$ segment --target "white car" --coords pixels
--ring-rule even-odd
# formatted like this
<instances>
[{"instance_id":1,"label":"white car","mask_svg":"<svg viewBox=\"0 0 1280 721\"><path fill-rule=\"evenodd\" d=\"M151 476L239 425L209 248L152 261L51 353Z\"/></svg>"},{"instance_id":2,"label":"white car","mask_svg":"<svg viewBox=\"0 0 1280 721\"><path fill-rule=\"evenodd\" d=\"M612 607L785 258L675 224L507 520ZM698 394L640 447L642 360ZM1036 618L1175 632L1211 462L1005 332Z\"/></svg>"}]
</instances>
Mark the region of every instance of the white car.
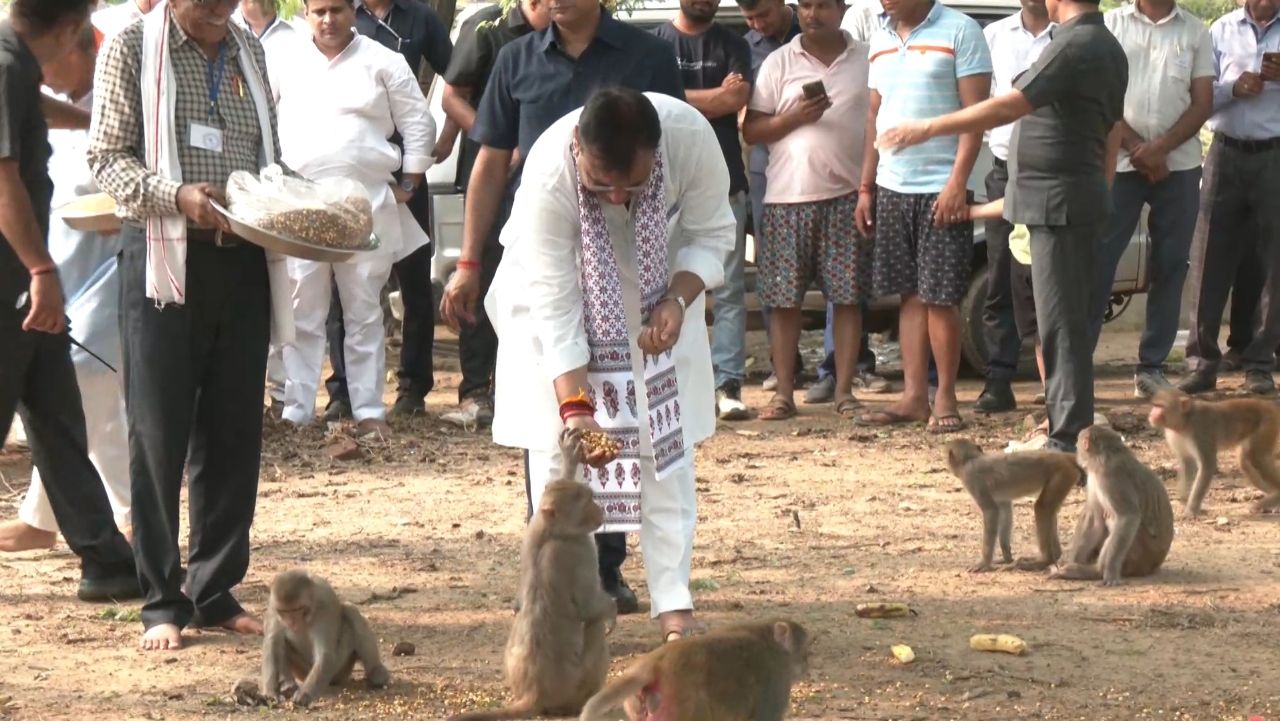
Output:
<instances>
[{"instance_id":1,"label":"white car","mask_svg":"<svg viewBox=\"0 0 1280 721\"><path fill-rule=\"evenodd\" d=\"M439 300L443 288L454 271L461 253L465 187L459 183L457 164L460 140L453 154L443 162L435 164L427 173L432 206L431 238L434 242L432 276ZM963 358L969 367L976 370L984 368L987 353L982 317L987 281L984 223L976 223L974 235L972 274L969 289L961 305ZM1148 239L1145 210L1142 221L1117 271L1108 321L1120 314L1133 294L1146 292L1149 280ZM943 0L947 5L965 12L984 26L1020 10L1018 0ZM662 0L617 16L624 21L648 30L674 18L679 9L678 1ZM873 302L868 330L872 332L896 331L899 296L881 297ZM751 327L760 327L759 303L754 293L755 277L753 241L749 235L747 245L747 304ZM984 146L969 181L969 187L980 201L986 198L984 180L991 166L990 151ZM813 287L804 300L808 328L821 328L825 318L825 304L820 292ZM739 7L733 0L721 3L716 19L743 34L747 29ZM434 80L428 99L437 127L443 127L445 119L441 103L443 81L438 77ZM461 24L478 10L493 3L475 2L467 4L454 20L452 34L455 41Z\"/></svg>"}]
</instances>

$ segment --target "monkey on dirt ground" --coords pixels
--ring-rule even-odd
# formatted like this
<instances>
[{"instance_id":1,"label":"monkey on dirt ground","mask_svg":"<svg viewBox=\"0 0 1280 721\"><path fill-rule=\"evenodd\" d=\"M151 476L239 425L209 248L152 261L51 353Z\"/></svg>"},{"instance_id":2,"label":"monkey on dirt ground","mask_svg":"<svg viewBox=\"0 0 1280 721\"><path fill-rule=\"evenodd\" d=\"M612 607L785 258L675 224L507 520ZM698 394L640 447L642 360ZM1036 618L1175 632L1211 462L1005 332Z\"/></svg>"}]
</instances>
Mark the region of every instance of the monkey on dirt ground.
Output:
<instances>
[{"instance_id":1,"label":"monkey on dirt ground","mask_svg":"<svg viewBox=\"0 0 1280 721\"><path fill-rule=\"evenodd\" d=\"M807 674L810 637L802 626L790 621L778 621L737 625L664 644L638 660L589 700L578 721L603 721L616 718L613 712L622 705L629 721L781 721L789 710L791 683Z\"/></svg>"},{"instance_id":2,"label":"monkey on dirt ground","mask_svg":"<svg viewBox=\"0 0 1280 721\"><path fill-rule=\"evenodd\" d=\"M947 465L959 479L983 513L983 540L981 561L968 570L975 573L991 571L994 567L993 558L998 534L1003 566L1011 564L1019 570L1041 571L1057 562L1062 554L1058 528L1058 515L1062 505L1083 473L1070 454L1054 451L1032 451L983 455L982 450L969 439L957 439L947 445ZM1015 562L1011 554L1012 502L1015 498L1036 495L1035 508L1036 531L1040 553L1039 558L1020 558Z\"/></svg>"},{"instance_id":3,"label":"monkey on dirt ground","mask_svg":"<svg viewBox=\"0 0 1280 721\"><path fill-rule=\"evenodd\" d=\"M261 692L269 700L280 701L286 689L295 689L290 698L296 705L307 706L329 685L343 683L349 678L356 660L364 667L366 684L375 688L385 687L389 680L389 672L381 662L376 638L358 609L352 604L342 603L326 581L303 570L290 570L277 575L272 583L265 619Z\"/></svg>"},{"instance_id":4,"label":"monkey on dirt ground","mask_svg":"<svg viewBox=\"0 0 1280 721\"><path fill-rule=\"evenodd\" d=\"M1114 430L1103 426L1091 426L1078 435L1078 460L1087 473L1087 496L1065 564L1050 573L1053 578L1102 581L1105 586L1117 585L1123 577L1147 576L1158 570L1167 556L1174 534L1172 507L1166 490L1160 479L1134 456Z\"/></svg>"},{"instance_id":5,"label":"monkey on dirt ground","mask_svg":"<svg viewBox=\"0 0 1280 721\"><path fill-rule=\"evenodd\" d=\"M1179 459L1179 496L1185 502L1184 515L1192 517L1202 514L1202 504L1217 469L1218 452L1240 446L1240 467L1250 482L1267 495L1252 506L1256 513L1280 507L1280 474L1277 470L1274 456L1280 431L1280 407L1271 401L1258 399L1235 399L1212 402L1193 399L1174 391L1161 391L1154 396L1149 421L1153 427L1162 429L1169 447Z\"/></svg>"},{"instance_id":6,"label":"monkey on dirt ground","mask_svg":"<svg viewBox=\"0 0 1280 721\"><path fill-rule=\"evenodd\" d=\"M513 703L506 708L465 713L452 717L450 721L491 721L546 716L575 716L586 701L604 685L610 663L606 638L616 619L616 602L601 587L593 532L602 525L604 516L589 487L574 480L582 457L581 431L566 429L560 438L565 460L565 477L546 486L538 508L527 528L521 556L520 605L505 650L505 671Z\"/></svg>"}]
</instances>

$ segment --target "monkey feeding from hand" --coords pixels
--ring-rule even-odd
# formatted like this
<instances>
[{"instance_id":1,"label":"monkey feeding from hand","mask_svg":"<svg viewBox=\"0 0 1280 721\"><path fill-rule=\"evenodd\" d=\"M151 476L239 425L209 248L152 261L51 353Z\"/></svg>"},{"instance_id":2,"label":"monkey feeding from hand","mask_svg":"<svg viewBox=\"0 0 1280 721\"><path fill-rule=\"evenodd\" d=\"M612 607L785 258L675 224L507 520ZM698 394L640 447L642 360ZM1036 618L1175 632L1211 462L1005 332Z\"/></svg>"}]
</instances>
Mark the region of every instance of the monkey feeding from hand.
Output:
<instances>
[{"instance_id":1,"label":"monkey feeding from hand","mask_svg":"<svg viewBox=\"0 0 1280 721\"><path fill-rule=\"evenodd\" d=\"M1217 469L1218 452L1240 446L1240 467L1250 482L1266 495L1253 506L1255 513L1280 507L1280 474L1277 470L1274 456L1280 431L1280 408L1272 401L1257 399L1238 399L1210 402L1193 399L1175 391L1161 391L1154 396L1149 421L1153 427L1162 429L1169 447L1179 459L1179 495L1185 504L1184 515L1193 517L1202 513L1202 504Z\"/></svg>"},{"instance_id":2,"label":"monkey feeding from hand","mask_svg":"<svg viewBox=\"0 0 1280 721\"><path fill-rule=\"evenodd\" d=\"M1137 459L1114 430L1096 425L1081 431L1077 439L1078 459L1087 474L1087 499L1075 531L1067 563L1051 573L1051 577L1084 580L1102 580L1103 585L1117 585L1122 577L1148 576L1159 569L1167 555L1174 535L1173 512L1166 489L1155 473Z\"/></svg>"},{"instance_id":3,"label":"monkey feeding from hand","mask_svg":"<svg viewBox=\"0 0 1280 721\"><path fill-rule=\"evenodd\" d=\"M342 603L326 581L303 570L290 570L281 573L272 581L265 621L261 693L276 702L282 699L282 688L294 689L290 699L299 706L309 705L329 685L342 683L349 678L355 662L359 661L365 670L365 682L372 688L382 688L389 682L389 672L381 662L376 638L359 610L352 604Z\"/></svg>"},{"instance_id":4,"label":"monkey feeding from hand","mask_svg":"<svg viewBox=\"0 0 1280 721\"><path fill-rule=\"evenodd\" d=\"M623 705L629 721L781 721L789 709L791 684L807 673L810 638L803 627L791 621L779 621L737 625L664 644L638 660L587 702L578 721L602 721L615 718L611 713Z\"/></svg>"},{"instance_id":5,"label":"monkey feeding from hand","mask_svg":"<svg viewBox=\"0 0 1280 721\"><path fill-rule=\"evenodd\" d=\"M957 439L947 445L947 465L959 479L983 513L983 543L981 561L968 570L975 573L993 570L994 551L998 535L1003 565L1012 564L1020 570L1042 570L1056 563L1062 554L1058 528L1058 514L1065 500L1083 473L1070 454L1054 451L1033 451L982 455L982 450L969 439ZM1035 495L1035 523L1040 554L1039 558L1020 558L1015 562L1011 554L1012 504L1013 499Z\"/></svg>"},{"instance_id":6,"label":"monkey feeding from hand","mask_svg":"<svg viewBox=\"0 0 1280 721\"><path fill-rule=\"evenodd\" d=\"M603 590L599 577L597 552L592 533L602 525L605 516L589 487L574 480L582 455L582 432L566 428L561 437L561 449L565 457L564 478L546 485L538 507L526 530L522 551L518 610L505 650L505 672L513 703L507 707L490 711L475 711L454 716L450 721L491 721L542 716L573 716L579 713L584 703L604 685L610 660L606 636L611 631L617 614L616 602Z\"/></svg>"}]
</instances>

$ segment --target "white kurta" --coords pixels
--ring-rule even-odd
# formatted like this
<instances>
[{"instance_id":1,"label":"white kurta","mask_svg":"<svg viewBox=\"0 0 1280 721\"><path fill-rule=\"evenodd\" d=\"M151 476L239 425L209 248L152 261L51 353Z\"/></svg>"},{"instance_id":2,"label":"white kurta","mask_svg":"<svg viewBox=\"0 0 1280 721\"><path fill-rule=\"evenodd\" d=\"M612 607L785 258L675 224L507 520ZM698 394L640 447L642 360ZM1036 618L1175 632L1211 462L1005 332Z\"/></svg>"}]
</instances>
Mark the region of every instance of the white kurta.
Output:
<instances>
[{"instance_id":1,"label":"white kurta","mask_svg":"<svg viewBox=\"0 0 1280 721\"><path fill-rule=\"evenodd\" d=\"M58 266L66 297L66 309L72 336L116 369L122 368L119 326L119 282L115 259L120 248L119 235L77 231L66 225L56 214L51 218L48 242L50 254ZM71 351L85 414L89 456L102 479L118 526L128 526L130 518L130 477L122 377L75 345ZM87 163L88 133L82 130L51 130L48 138L53 149L49 169L54 185L52 204L55 209L79 196L99 192ZM19 510L19 518L31 526L48 531L57 531L57 524L37 470L33 469L30 487ZM92 93L75 103L79 108L92 109Z\"/></svg>"},{"instance_id":2,"label":"white kurta","mask_svg":"<svg viewBox=\"0 0 1280 721\"><path fill-rule=\"evenodd\" d=\"M311 42L303 42L288 74L275 79L278 92L278 119L283 162L303 176L313 179L343 177L362 183L374 204L374 231L381 243L379 250L360 253L345 263L332 264L289 258L289 273L294 286L295 341L283 349L286 378L284 418L301 425L312 421L323 359L331 283L336 283L342 302L345 330L345 361L353 414L357 421L385 416L382 395L385 382L385 337L379 294L389 276L392 264L427 243L427 237L406 206L396 203L390 187L395 170L423 174L431 164L436 130L419 85L400 55L367 38L355 35L346 49L331 61ZM388 139L398 130L403 139L403 155Z\"/></svg>"},{"instance_id":3,"label":"white kurta","mask_svg":"<svg viewBox=\"0 0 1280 721\"><path fill-rule=\"evenodd\" d=\"M588 352L579 275L581 231L576 174L570 147L580 110L572 112L546 130L530 150L510 219L500 235L506 251L484 304L499 337L493 434L496 443L530 450L530 491L535 503L545 483L559 477L558 437L562 427L552 381L565 373L588 365ZM661 484L655 481L649 429L641 423L641 538L654 614L691 607L688 580L695 513L693 447L715 432L714 385L703 298L689 305L674 354L686 452L683 469ZM683 270L699 276L710 290L723 283L725 258L734 249L736 221L728 201L729 175L715 135L705 118L689 105L660 94L647 93L663 124L659 151L664 158L666 207L669 224L668 266L672 275ZM643 387L642 355L635 342L642 325L633 218L624 206L602 205L619 267L637 385ZM647 417L645 393L637 393L638 417Z\"/></svg>"},{"instance_id":4,"label":"white kurta","mask_svg":"<svg viewBox=\"0 0 1280 721\"><path fill-rule=\"evenodd\" d=\"M237 8L231 19L250 33L255 35L263 47L266 59L268 79L275 97L279 101L278 79L286 77L296 70L295 62L301 51L311 45L309 33L305 34L301 32L292 24L277 16L261 35L257 35L244 18L241 9Z\"/></svg>"}]
</instances>

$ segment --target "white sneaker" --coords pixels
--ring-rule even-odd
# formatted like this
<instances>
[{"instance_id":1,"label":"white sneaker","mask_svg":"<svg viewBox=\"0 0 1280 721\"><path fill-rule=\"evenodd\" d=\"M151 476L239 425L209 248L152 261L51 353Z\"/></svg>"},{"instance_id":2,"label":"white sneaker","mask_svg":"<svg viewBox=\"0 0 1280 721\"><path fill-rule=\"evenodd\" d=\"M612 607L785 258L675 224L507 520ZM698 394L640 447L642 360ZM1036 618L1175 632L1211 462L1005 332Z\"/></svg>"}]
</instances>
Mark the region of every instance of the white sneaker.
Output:
<instances>
[{"instance_id":1,"label":"white sneaker","mask_svg":"<svg viewBox=\"0 0 1280 721\"><path fill-rule=\"evenodd\" d=\"M719 420L732 421L748 420L749 416L748 409L741 399L740 387L737 382L728 382L716 391L716 406Z\"/></svg>"},{"instance_id":2,"label":"white sneaker","mask_svg":"<svg viewBox=\"0 0 1280 721\"><path fill-rule=\"evenodd\" d=\"M772 391L776 389L778 384L778 379L776 374L772 373L762 382L762 389L766 391Z\"/></svg>"}]
</instances>

